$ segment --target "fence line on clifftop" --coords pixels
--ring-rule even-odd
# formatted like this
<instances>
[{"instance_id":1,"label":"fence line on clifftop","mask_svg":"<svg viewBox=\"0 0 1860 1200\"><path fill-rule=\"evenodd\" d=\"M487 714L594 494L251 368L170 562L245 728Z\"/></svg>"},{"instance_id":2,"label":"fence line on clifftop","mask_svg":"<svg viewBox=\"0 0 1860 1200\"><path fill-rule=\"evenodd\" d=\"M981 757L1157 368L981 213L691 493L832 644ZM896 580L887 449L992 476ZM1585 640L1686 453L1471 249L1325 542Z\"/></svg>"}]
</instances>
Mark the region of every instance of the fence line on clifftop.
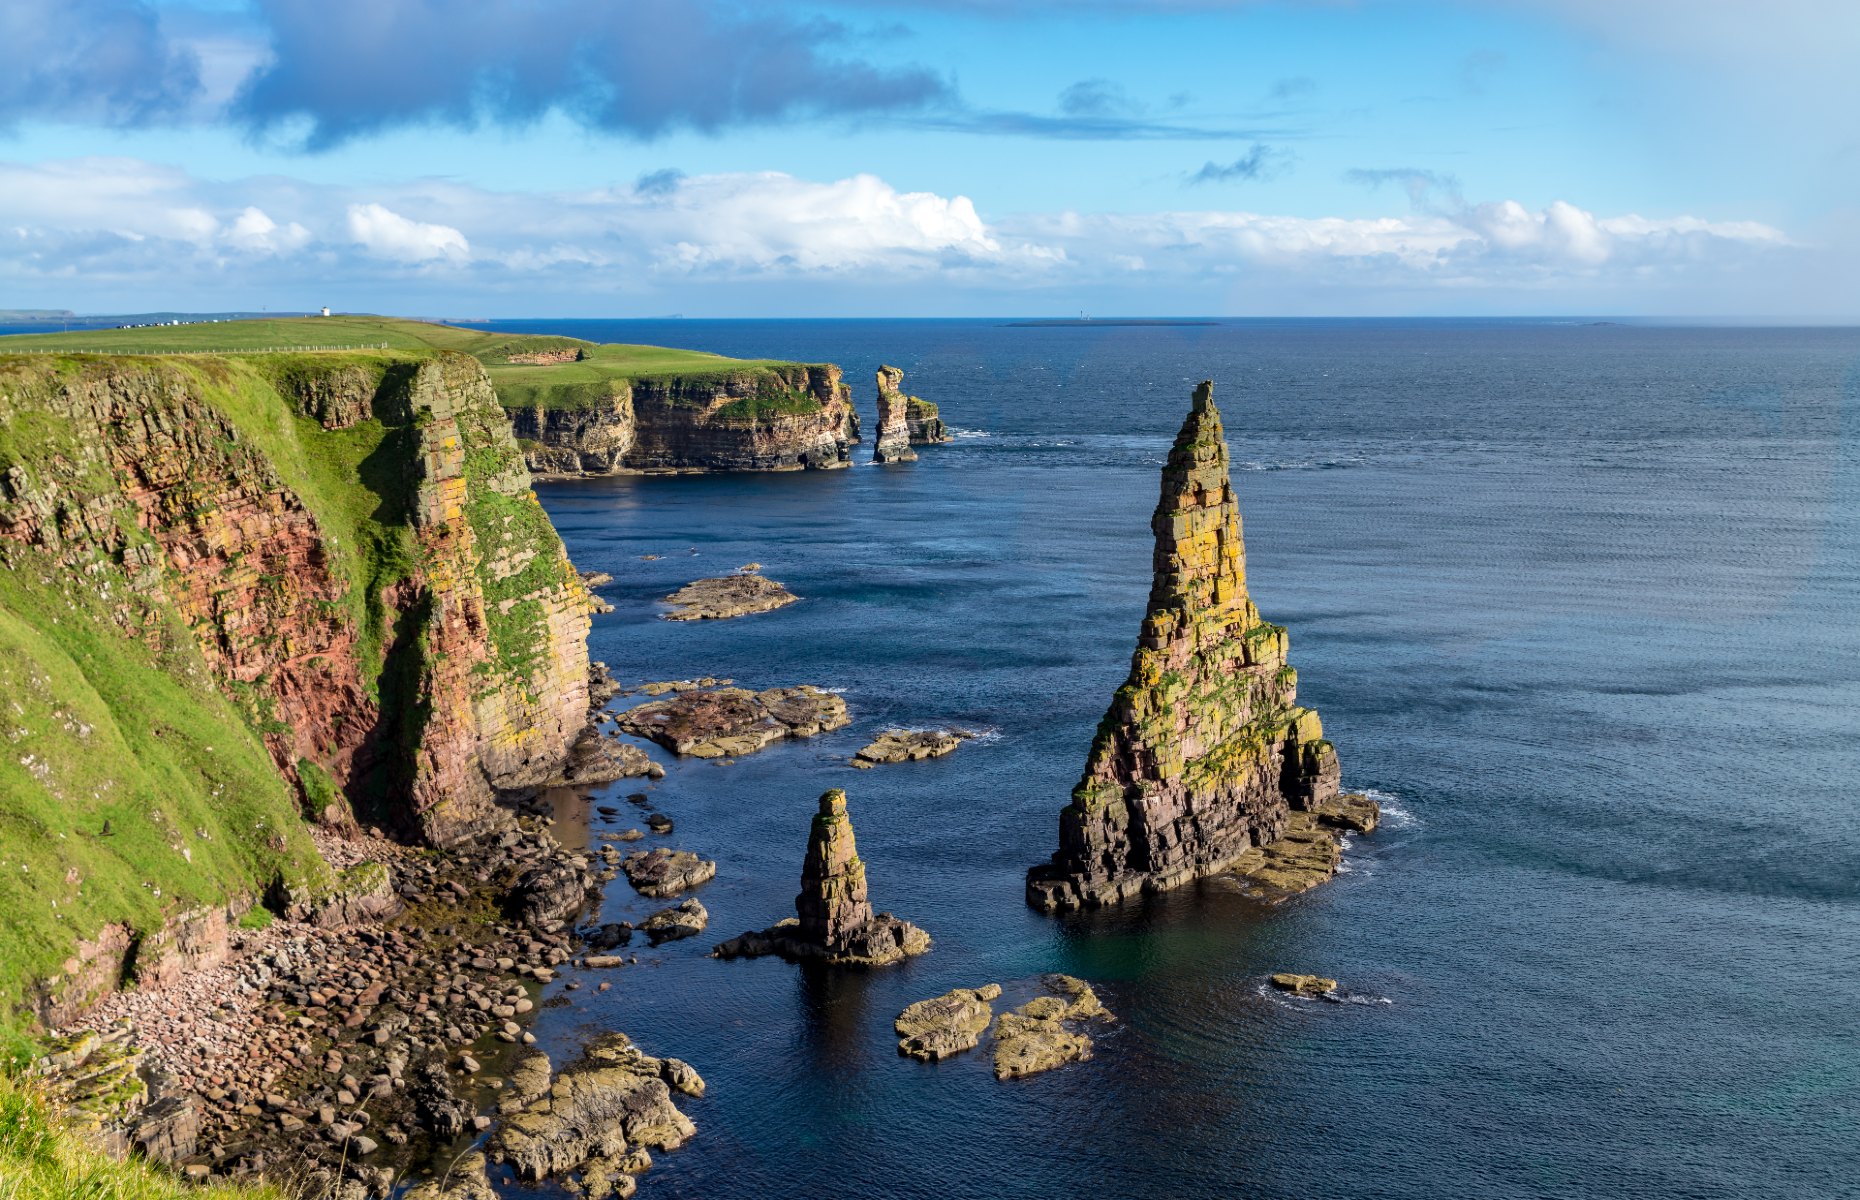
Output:
<instances>
[{"instance_id":1,"label":"fence line on clifftop","mask_svg":"<svg viewBox=\"0 0 1860 1200\"><path fill-rule=\"evenodd\" d=\"M123 348L85 349L51 349L29 348L14 350L5 347L4 339L0 339L0 355L12 354L27 355L110 355L155 356L200 355L213 356L239 354L330 352L365 350L386 350L390 348L388 343L374 343L349 346L296 346L250 347L226 349L144 350Z\"/></svg>"}]
</instances>

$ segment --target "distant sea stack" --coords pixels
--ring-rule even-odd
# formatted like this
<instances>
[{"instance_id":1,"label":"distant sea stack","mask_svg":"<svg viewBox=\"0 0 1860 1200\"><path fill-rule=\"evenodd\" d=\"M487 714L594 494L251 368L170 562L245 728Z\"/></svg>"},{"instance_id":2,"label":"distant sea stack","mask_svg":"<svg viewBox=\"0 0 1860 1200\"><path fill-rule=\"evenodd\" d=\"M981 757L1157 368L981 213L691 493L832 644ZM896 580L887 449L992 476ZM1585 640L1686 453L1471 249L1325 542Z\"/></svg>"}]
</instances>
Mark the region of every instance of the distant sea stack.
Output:
<instances>
[{"instance_id":1,"label":"distant sea stack","mask_svg":"<svg viewBox=\"0 0 1860 1200\"><path fill-rule=\"evenodd\" d=\"M791 918L759 933L747 933L718 946L713 953L722 959L777 954L792 959L819 959L833 964L879 966L928 951L930 936L917 926L886 913L875 914L868 898L865 867L858 855L844 790L834 789L823 794L811 830L796 907L798 919Z\"/></svg>"},{"instance_id":2,"label":"distant sea stack","mask_svg":"<svg viewBox=\"0 0 1860 1200\"><path fill-rule=\"evenodd\" d=\"M1210 382L1203 382L1163 470L1160 502L1154 515L1154 582L1131 671L1100 725L1084 773L1060 819L1060 845L1050 862L1031 869L1027 882L1028 904L1047 911L1116 903L1144 892L1166 890L1225 869L1254 847L1280 838L1293 812L1327 806L1336 799L1340 768L1315 712L1295 703L1296 673L1287 663L1287 630L1263 621L1246 591L1241 523L1229 475L1229 457Z\"/></svg>"},{"instance_id":3,"label":"distant sea stack","mask_svg":"<svg viewBox=\"0 0 1860 1200\"><path fill-rule=\"evenodd\" d=\"M907 412L908 399L899 389L903 375L901 369L882 365L876 372L878 420L872 461L880 464L915 461L918 456L910 447L912 442Z\"/></svg>"}]
</instances>

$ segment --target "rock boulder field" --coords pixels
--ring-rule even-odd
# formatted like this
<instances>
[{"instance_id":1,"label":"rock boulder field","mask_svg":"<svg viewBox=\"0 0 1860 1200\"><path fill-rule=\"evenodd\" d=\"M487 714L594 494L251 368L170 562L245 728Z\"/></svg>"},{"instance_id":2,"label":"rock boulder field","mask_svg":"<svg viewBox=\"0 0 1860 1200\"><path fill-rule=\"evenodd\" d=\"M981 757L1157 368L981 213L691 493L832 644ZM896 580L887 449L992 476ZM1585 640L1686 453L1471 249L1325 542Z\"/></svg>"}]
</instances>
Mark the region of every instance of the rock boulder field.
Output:
<instances>
[{"instance_id":1,"label":"rock boulder field","mask_svg":"<svg viewBox=\"0 0 1860 1200\"><path fill-rule=\"evenodd\" d=\"M1027 875L1027 903L1047 911L1112 904L1226 870L1245 855L1286 836L1294 816L1334 805L1338 794L1339 762L1315 711L1296 705L1296 673L1287 662L1287 630L1264 621L1248 596L1240 515L1230 477L1228 451L1210 383L1202 383L1162 472L1161 496L1152 521L1155 540L1153 585L1130 675L1116 694L1092 746L1084 773L1060 817L1059 850Z\"/></svg>"}]
</instances>

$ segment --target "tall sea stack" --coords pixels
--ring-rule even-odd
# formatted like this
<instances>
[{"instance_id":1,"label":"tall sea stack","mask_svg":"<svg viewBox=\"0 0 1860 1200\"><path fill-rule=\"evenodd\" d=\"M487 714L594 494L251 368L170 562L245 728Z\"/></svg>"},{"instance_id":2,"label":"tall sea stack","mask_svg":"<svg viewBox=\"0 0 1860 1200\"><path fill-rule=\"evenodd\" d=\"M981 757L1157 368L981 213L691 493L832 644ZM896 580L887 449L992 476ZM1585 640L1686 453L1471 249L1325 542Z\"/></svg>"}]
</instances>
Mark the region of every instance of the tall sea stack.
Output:
<instances>
[{"instance_id":1,"label":"tall sea stack","mask_svg":"<svg viewBox=\"0 0 1860 1200\"><path fill-rule=\"evenodd\" d=\"M911 448L910 428L907 414L908 398L899 391L903 376L902 370L889 366L881 366L876 374L878 419L872 462L887 463L915 461L918 456Z\"/></svg>"},{"instance_id":2,"label":"tall sea stack","mask_svg":"<svg viewBox=\"0 0 1860 1200\"><path fill-rule=\"evenodd\" d=\"M1210 382L1203 382L1162 473L1161 497L1152 522L1156 538L1153 587L1130 674L1100 725L1084 773L1060 819L1060 847L1049 862L1032 868L1027 879L1028 904L1047 911L1115 903L1147 891L1162 891L1225 869L1252 847L1275 840L1285 831L1292 811L1327 806L1338 793L1338 763L1315 712L1295 703L1296 673L1287 663L1287 631L1262 620L1246 592L1241 523L1229 475L1228 453Z\"/></svg>"}]
</instances>

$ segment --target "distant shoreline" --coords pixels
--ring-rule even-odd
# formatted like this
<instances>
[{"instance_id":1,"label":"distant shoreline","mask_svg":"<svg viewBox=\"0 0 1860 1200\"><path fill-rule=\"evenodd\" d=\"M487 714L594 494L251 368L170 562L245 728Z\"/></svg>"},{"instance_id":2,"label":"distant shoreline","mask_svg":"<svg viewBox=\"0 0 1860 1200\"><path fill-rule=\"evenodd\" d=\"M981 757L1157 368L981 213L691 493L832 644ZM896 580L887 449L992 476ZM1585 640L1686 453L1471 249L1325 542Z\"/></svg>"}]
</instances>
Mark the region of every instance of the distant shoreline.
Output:
<instances>
[{"instance_id":1,"label":"distant shoreline","mask_svg":"<svg viewBox=\"0 0 1860 1200\"><path fill-rule=\"evenodd\" d=\"M1090 327L1213 327L1222 323L1214 320L1160 319L1144 319L1138 318L1112 319L1068 318L1064 319L1039 319L1005 322L1002 327L1019 328Z\"/></svg>"}]
</instances>

